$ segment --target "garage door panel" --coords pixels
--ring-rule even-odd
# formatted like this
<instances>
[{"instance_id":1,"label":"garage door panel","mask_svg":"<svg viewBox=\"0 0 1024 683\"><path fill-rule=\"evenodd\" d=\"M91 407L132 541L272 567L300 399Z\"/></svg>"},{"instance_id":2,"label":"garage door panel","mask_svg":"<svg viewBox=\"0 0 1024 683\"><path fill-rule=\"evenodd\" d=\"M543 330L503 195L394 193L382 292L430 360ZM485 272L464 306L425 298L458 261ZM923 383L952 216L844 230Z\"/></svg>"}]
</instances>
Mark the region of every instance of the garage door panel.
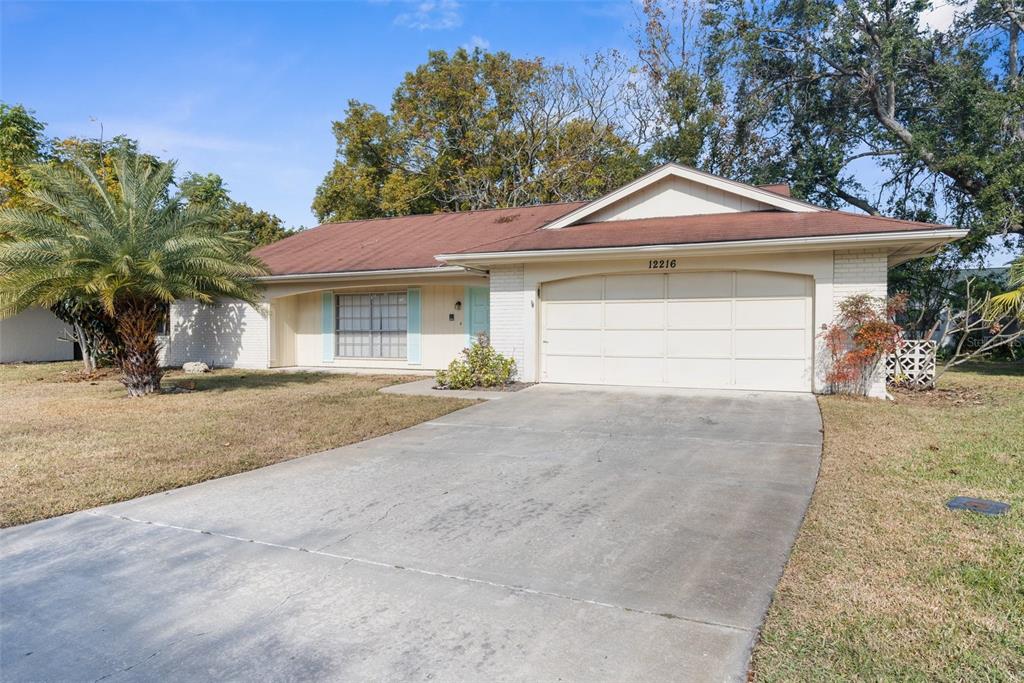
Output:
<instances>
[{"instance_id":1,"label":"garage door panel","mask_svg":"<svg viewBox=\"0 0 1024 683\"><path fill-rule=\"evenodd\" d=\"M678 359L668 358L666 362L666 385L673 386L703 388L720 388L730 386L731 374L729 359Z\"/></svg>"},{"instance_id":2,"label":"garage door panel","mask_svg":"<svg viewBox=\"0 0 1024 683\"><path fill-rule=\"evenodd\" d=\"M548 381L572 383L600 383L603 372L603 366L604 360L600 357L570 356L547 356L546 361L546 372Z\"/></svg>"},{"instance_id":3,"label":"garage door panel","mask_svg":"<svg viewBox=\"0 0 1024 683\"><path fill-rule=\"evenodd\" d=\"M603 277L586 277L548 283L544 285L544 297L547 302L570 301L600 301L602 297Z\"/></svg>"},{"instance_id":4,"label":"garage door panel","mask_svg":"<svg viewBox=\"0 0 1024 683\"><path fill-rule=\"evenodd\" d=\"M638 275L628 276L607 277L605 288L605 297L607 301L664 299L665 293L664 275Z\"/></svg>"},{"instance_id":5,"label":"garage door panel","mask_svg":"<svg viewBox=\"0 0 1024 683\"><path fill-rule=\"evenodd\" d=\"M542 289L544 323L543 364L545 381L573 383L798 391L811 390L811 347L810 279L784 274L737 272L704 272L660 274L614 275L555 283L555 290Z\"/></svg>"},{"instance_id":6,"label":"garage door panel","mask_svg":"<svg viewBox=\"0 0 1024 683\"><path fill-rule=\"evenodd\" d=\"M662 300L649 302L609 302L605 303L604 320L605 329L612 330L664 330L664 313L665 305Z\"/></svg>"},{"instance_id":7,"label":"garage door panel","mask_svg":"<svg viewBox=\"0 0 1024 683\"><path fill-rule=\"evenodd\" d=\"M731 345L731 330L702 330L680 331L673 330L666 333L666 356L677 358L729 358Z\"/></svg>"},{"instance_id":8,"label":"garage door panel","mask_svg":"<svg viewBox=\"0 0 1024 683\"><path fill-rule=\"evenodd\" d=\"M737 300L735 304L735 326L739 328L760 327L806 329L807 305L806 299L769 299L767 300Z\"/></svg>"},{"instance_id":9,"label":"garage door panel","mask_svg":"<svg viewBox=\"0 0 1024 683\"><path fill-rule=\"evenodd\" d=\"M664 353L664 339L662 334L652 334L648 331L629 331L607 330L604 334L604 356L617 357L655 356L660 358Z\"/></svg>"},{"instance_id":10,"label":"garage door panel","mask_svg":"<svg viewBox=\"0 0 1024 683\"><path fill-rule=\"evenodd\" d=\"M602 305L599 301L594 303L551 303L546 306L546 324L549 329L578 330L589 329L598 330L602 329Z\"/></svg>"},{"instance_id":11,"label":"garage door panel","mask_svg":"<svg viewBox=\"0 0 1024 683\"><path fill-rule=\"evenodd\" d=\"M605 358L605 382L618 385L655 386L661 386L664 381L664 360L660 358Z\"/></svg>"},{"instance_id":12,"label":"garage door panel","mask_svg":"<svg viewBox=\"0 0 1024 683\"><path fill-rule=\"evenodd\" d=\"M786 358L803 359L807 355L804 346L806 332L802 328L792 330L737 330L734 334L734 353L737 358Z\"/></svg>"},{"instance_id":13,"label":"garage door panel","mask_svg":"<svg viewBox=\"0 0 1024 683\"><path fill-rule=\"evenodd\" d=\"M668 286L667 295L669 299L725 298L733 297L733 272L700 272L698 273L681 273L668 275Z\"/></svg>"},{"instance_id":14,"label":"garage door panel","mask_svg":"<svg viewBox=\"0 0 1024 683\"><path fill-rule=\"evenodd\" d=\"M732 325L732 300L726 301L704 300L702 301L670 301L666 303L667 325L668 329L730 329Z\"/></svg>"},{"instance_id":15,"label":"garage door panel","mask_svg":"<svg viewBox=\"0 0 1024 683\"><path fill-rule=\"evenodd\" d=\"M756 272L737 272L736 277L736 297L803 297L808 295L808 279L804 276L778 273Z\"/></svg>"},{"instance_id":16,"label":"garage door panel","mask_svg":"<svg viewBox=\"0 0 1024 683\"><path fill-rule=\"evenodd\" d=\"M736 384L737 388L791 391L809 391L811 387L806 361L802 359L786 360L758 360L738 359L734 361Z\"/></svg>"},{"instance_id":17,"label":"garage door panel","mask_svg":"<svg viewBox=\"0 0 1024 683\"><path fill-rule=\"evenodd\" d=\"M549 354L562 355L601 356L602 352L602 341L603 333L599 330L548 330L545 336L545 352Z\"/></svg>"}]
</instances>

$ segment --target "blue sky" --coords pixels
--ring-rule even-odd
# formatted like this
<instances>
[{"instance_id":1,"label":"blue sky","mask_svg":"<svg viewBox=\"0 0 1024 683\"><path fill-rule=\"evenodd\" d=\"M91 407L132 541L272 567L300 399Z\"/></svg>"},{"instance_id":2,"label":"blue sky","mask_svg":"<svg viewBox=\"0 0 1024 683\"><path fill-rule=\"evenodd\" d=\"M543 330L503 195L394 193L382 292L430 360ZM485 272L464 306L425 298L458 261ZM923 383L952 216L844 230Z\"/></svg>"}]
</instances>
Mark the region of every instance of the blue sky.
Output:
<instances>
[{"instance_id":1,"label":"blue sky","mask_svg":"<svg viewBox=\"0 0 1024 683\"><path fill-rule=\"evenodd\" d=\"M336 150L330 123L340 117L349 98L364 100L386 110L393 90L405 73L424 61L428 51L476 44L522 56L541 56L556 61L572 61L600 49L628 47L635 16L631 2L405 2L400 0L361 2L0 2L0 6L0 100L33 108L55 136L98 136L100 121L108 138L121 132L139 140L145 150L179 161L181 170L222 174L235 198L280 215L289 226L316 224L309 207L316 187L329 168Z\"/></svg>"},{"instance_id":2,"label":"blue sky","mask_svg":"<svg viewBox=\"0 0 1024 683\"><path fill-rule=\"evenodd\" d=\"M99 136L101 121L107 138L122 133L138 139L146 151L179 161L181 171L215 172L224 177L234 198L279 215L291 228L317 224L309 208L315 189L331 165L336 150L330 123L341 117L348 99L367 101L386 111L392 92L405 73L425 61L428 50L475 46L570 63L602 49L632 50L638 9L632 0L584 0L549 2L446 0L385 0L298 2L22 2L0 0L0 100L33 108L54 136ZM951 3L940 3L923 21L934 28L945 28L952 17ZM1008 261L1010 253L1000 248L985 260L994 266Z\"/></svg>"}]
</instances>

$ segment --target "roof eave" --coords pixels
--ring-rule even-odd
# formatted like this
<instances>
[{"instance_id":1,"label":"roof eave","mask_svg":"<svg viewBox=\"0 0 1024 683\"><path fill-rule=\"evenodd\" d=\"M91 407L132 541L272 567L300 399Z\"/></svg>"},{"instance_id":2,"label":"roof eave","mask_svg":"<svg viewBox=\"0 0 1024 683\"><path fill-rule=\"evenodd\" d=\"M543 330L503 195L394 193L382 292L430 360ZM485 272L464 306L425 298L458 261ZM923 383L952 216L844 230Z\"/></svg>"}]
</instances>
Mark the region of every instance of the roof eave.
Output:
<instances>
[{"instance_id":1,"label":"roof eave","mask_svg":"<svg viewBox=\"0 0 1024 683\"><path fill-rule=\"evenodd\" d=\"M285 282L309 280L365 279L375 279L401 277L421 277L442 276L472 272L472 268L459 265L441 265L429 267L394 269L301 273L262 276L255 278L258 282Z\"/></svg>"},{"instance_id":2,"label":"roof eave","mask_svg":"<svg viewBox=\"0 0 1024 683\"><path fill-rule=\"evenodd\" d=\"M598 259L669 252L734 252L738 253L765 252L798 249L812 250L825 248L862 247L875 245L886 246L919 247L905 251L908 260L929 254L936 248L961 238L967 234L967 229L943 229L810 237L779 238L717 242L685 243L669 243L649 245L598 247L445 254L435 256L438 260L449 264L464 265L517 261L557 260L569 258L588 257Z\"/></svg>"}]
</instances>

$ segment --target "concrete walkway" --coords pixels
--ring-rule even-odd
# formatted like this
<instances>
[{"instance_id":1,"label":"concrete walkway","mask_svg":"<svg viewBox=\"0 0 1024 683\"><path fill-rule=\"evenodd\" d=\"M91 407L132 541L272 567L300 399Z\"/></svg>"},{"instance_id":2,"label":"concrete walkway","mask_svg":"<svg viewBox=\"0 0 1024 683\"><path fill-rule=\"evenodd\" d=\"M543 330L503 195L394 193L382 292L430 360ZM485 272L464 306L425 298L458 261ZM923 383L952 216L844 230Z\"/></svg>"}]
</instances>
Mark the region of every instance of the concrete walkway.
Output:
<instances>
[{"instance_id":1,"label":"concrete walkway","mask_svg":"<svg viewBox=\"0 0 1024 683\"><path fill-rule=\"evenodd\" d=\"M751 647L815 484L820 452L820 421L813 397L588 389L539 385L379 439L178 490L0 532L0 654L4 680L283 680L743 680Z\"/></svg>"}]
</instances>

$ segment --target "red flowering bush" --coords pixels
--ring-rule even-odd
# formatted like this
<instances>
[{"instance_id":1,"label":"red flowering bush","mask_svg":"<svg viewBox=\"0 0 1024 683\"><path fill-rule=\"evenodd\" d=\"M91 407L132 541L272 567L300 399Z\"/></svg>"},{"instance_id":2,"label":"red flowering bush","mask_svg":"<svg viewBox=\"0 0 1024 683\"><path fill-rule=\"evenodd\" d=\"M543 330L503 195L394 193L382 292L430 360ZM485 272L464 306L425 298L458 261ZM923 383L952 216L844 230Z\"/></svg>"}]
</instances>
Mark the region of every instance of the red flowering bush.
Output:
<instances>
[{"instance_id":1,"label":"red flowering bush","mask_svg":"<svg viewBox=\"0 0 1024 683\"><path fill-rule=\"evenodd\" d=\"M893 322L896 315L906 309L907 297L902 293L885 300L864 294L849 296L839 304L839 314L836 319L821 335L830 357L830 364L826 376L830 392L860 395L867 395L870 385L886 355L895 351L902 331L899 325Z\"/></svg>"}]
</instances>

